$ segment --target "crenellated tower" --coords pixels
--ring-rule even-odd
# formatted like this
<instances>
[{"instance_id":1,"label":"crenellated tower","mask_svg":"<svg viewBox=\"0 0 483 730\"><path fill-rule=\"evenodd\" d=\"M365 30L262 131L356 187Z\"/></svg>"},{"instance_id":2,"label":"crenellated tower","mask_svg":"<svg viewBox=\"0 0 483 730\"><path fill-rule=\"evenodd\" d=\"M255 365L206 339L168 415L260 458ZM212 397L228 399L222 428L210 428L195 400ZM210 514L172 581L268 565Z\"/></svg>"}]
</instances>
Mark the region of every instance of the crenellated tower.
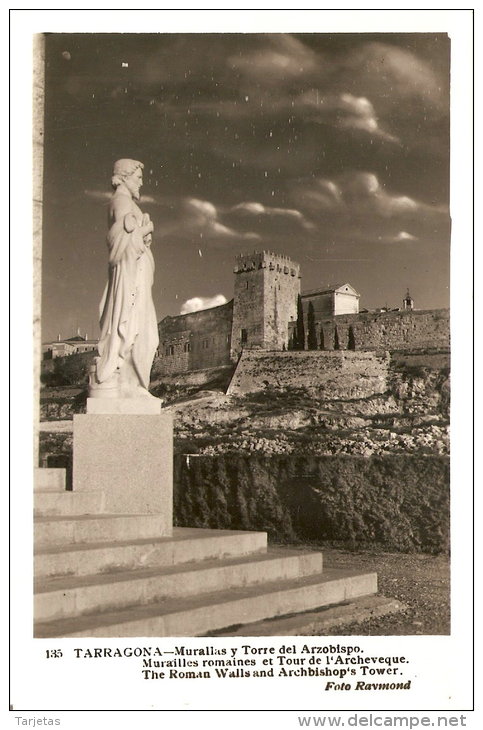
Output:
<instances>
[{"instance_id":1,"label":"crenellated tower","mask_svg":"<svg viewBox=\"0 0 483 730\"><path fill-rule=\"evenodd\" d=\"M273 350L281 350L288 347L288 323L297 318L297 297L300 292L300 266L288 257L267 251L237 256L234 271L235 275L231 353L232 359L236 359L243 348Z\"/></svg>"}]
</instances>

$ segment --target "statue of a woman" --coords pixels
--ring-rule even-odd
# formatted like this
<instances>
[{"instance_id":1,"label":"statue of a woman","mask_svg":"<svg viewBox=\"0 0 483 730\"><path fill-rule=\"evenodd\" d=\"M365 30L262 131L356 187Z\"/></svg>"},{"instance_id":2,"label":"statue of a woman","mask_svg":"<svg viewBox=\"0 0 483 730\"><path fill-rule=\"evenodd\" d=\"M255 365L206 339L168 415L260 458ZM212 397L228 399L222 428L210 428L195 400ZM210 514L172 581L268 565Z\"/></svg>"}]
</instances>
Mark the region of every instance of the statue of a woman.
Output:
<instances>
[{"instance_id":1,"label":"statue of a woman","mask_svg":"<svg viewBox=\"0 0 483 730\"><path fill-rule=\"evenodd\" d=\"M135 201L139 200L143 166L141 162L122 158L115 163L112 178L114 192L109 208L109 229L107 239L109 254L108 281L100 305L100 323L101 333L98 345L99 356L95 362L95 372L91 373L90 397L129 398L143 396L151 397L148 391L151 367L159 340L156 315L152 298L154 263L151 247L153 225L148 214L143 214Z\"/></svg>"}]
</instances>

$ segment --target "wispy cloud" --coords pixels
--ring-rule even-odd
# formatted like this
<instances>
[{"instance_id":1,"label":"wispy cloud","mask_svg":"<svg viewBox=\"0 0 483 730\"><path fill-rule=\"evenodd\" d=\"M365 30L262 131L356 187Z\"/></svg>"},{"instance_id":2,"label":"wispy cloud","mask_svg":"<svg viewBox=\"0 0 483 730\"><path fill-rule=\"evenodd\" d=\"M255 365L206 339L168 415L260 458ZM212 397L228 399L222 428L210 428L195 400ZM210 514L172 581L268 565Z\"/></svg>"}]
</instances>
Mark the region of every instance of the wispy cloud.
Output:
<instances>
[{"instance_id":1,"label":"wispy cloud","mask_svg":"<svg viewBox=\"0 0 483 730\"><path fill-rule=\"evenodd\" d=\"M381 128L377 119L375 109L370 100L363 96L356 96L347 92L336 94L327 94L317 89L311 89L295 99L295 107L311 112L311 120L332 125L341 129L359 130L373 136L392 142L399 142L398 138Z\"/></svg>"},{"instance_id":2,"label":"wispy cloud","mask_svg":"<svg viewBox=\"0 0 483 730\"><path fill-rule=\"evenodd\" d=\"M295 185L291 197L304 209L308 209L313 215L318 209L321 214L329 212L337 213L362 215L366 214L383 218L402 218L422 214L447 215L447 209L443 206L430 206L409 196L388 192L380 182L377 175L371 172L357 171L340 175L335 181L320 178ZM402 239L405 231L401 231Z\"/></svg>"},{"instance_id":3,"label":"wispy cloud","mask_svg":"<svg viewBox=\"0 0 483 730\"><path fill-rule=\"evenodd\" d=\"M83 191L85 195L90 198L97 201L102 202L110 201L112 199L113 191L91 189L87 189ZM143 203L148 204L155 204L159 202L154 197L147 195L141 194L141 199Z\"/></svg>"},{"instance_id":4,"label":"wispy cloud","mask_svg":"<svg viewBox=\"0 0 483 730\"><path fill-rule=\"evenodd\" d=\"M184 208L187 215L185 222L188 227L192 230L196 230L203 239L225 239L248 240L259 240L259 235L253 232L240 232L222 223L219 219L218 211L214 204L209 201L202 200L194 198L190 198L185 200Z\"/></svg>"},{"instance_id":5,"label":"wispy cloud","mask_svg":"<svg viewBox=\"0 0 483 730\"><path fill-rule=\"evenodd\" d=\"M319 57L299 40L287 34L268 35L261 37L259 48L250 52L230 56L227 60L227 66L241 74L245 81L252 81L266 87L271 87L275 84L285 83L300 79L316 71L319 65Z\"/></svg>"},{"instance_id":6,"label":"wispy cloud","mask_svg":"<svg viewBox=\"0 0 483 730\"><path fill-rule=\"evenodd\" d=\"M84 190L84 194L88 197L94 200L101 202L105 202L109 201L112 197L112 191L90 190Z\"/></svg>"},{"instance_id":7,"label":"wispy cloud","mask_svg":"<svg viewBox=\"0 0 483 730\"><path fill-rule=\"evenodd\" d=\"M287 219L298 222L304 229L311 230L315 227L301 212L295 209L285 208L266 206L259 202L248 201L237 204L230 209L232 213L238 213L246 216L263 217Z\"/></svg>"}]
</instances>

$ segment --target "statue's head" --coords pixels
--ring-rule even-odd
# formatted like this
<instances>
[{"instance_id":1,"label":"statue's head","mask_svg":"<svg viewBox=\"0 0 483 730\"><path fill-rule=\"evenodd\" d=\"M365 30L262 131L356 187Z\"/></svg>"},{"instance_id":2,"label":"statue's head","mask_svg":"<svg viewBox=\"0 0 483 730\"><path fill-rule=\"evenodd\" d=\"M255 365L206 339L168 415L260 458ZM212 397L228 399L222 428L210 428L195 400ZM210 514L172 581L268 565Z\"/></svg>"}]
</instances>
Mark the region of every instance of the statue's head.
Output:
<instances>
[{"instance_id":1,"label":"statue's head","mask_svg":"<svg viewBox=\"0 0 483 730\"><path fill-rule=\"evenodd\" d=\"M124 184L135 199L139 199L139 190L143 183L142 176L142 171L144 167L143 163L130 159L121 159L114 162L113 173L111 180L112 187L116 189L119 185Z\"/></svg>"}]
</instances>

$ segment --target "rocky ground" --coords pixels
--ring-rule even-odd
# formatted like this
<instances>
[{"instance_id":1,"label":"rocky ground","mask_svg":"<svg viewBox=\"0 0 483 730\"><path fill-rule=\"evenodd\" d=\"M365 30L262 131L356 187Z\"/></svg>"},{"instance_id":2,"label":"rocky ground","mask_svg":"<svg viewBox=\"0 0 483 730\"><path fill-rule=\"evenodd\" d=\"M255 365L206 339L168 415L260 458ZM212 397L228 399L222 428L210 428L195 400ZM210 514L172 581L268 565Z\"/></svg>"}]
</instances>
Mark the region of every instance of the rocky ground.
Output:
<instances>
[{"instance_id":1,"label":"rocky ground","mask_svg":"<svg viewBox=\"0 0 483 730\"><path fill-rule=\"evenodd\" d=\"M213 393L197 401L186 403L175 403L170 406L175 416L175 432L179 449L185 453L213 455L230 451L250 453L327 455L344 453L363 456L403 453L430 453L444 455L449 453L449 431L446 378L429 373L407 382L395 381L387 393L359 399L320 400L300 389L292 389L286 392L267 389L263 392L237 397Z\"/></svg>"},{"instance_id":2,"label":"rocky ground","mask_svg":"<svg viewBox=\"0 0 483 730\"><path fill-rule=\"evenodd\" d=\"M186 384L180 379L167 383L155 381L153 392L164 399L165 404L174 414L176 450L180 453L215 455L227 452L267 454L306 454L311 456L345 454L364 456L413 453L447 455L449 450L449 362L447 353L435 355L393 355L385 392L375 392L363 398L345 398L340 395L332 399L318 397L317 393L294 387L277 389L267 386L261 391L240 396L226 396L223 391L232 373L221 369L213 372L211 379L196 381L194 373ZM83 412L86 394L82 388L45 388L41 395L41 420L52 422L70 420L74 412Z\"/></svg>"}]
</instances>

